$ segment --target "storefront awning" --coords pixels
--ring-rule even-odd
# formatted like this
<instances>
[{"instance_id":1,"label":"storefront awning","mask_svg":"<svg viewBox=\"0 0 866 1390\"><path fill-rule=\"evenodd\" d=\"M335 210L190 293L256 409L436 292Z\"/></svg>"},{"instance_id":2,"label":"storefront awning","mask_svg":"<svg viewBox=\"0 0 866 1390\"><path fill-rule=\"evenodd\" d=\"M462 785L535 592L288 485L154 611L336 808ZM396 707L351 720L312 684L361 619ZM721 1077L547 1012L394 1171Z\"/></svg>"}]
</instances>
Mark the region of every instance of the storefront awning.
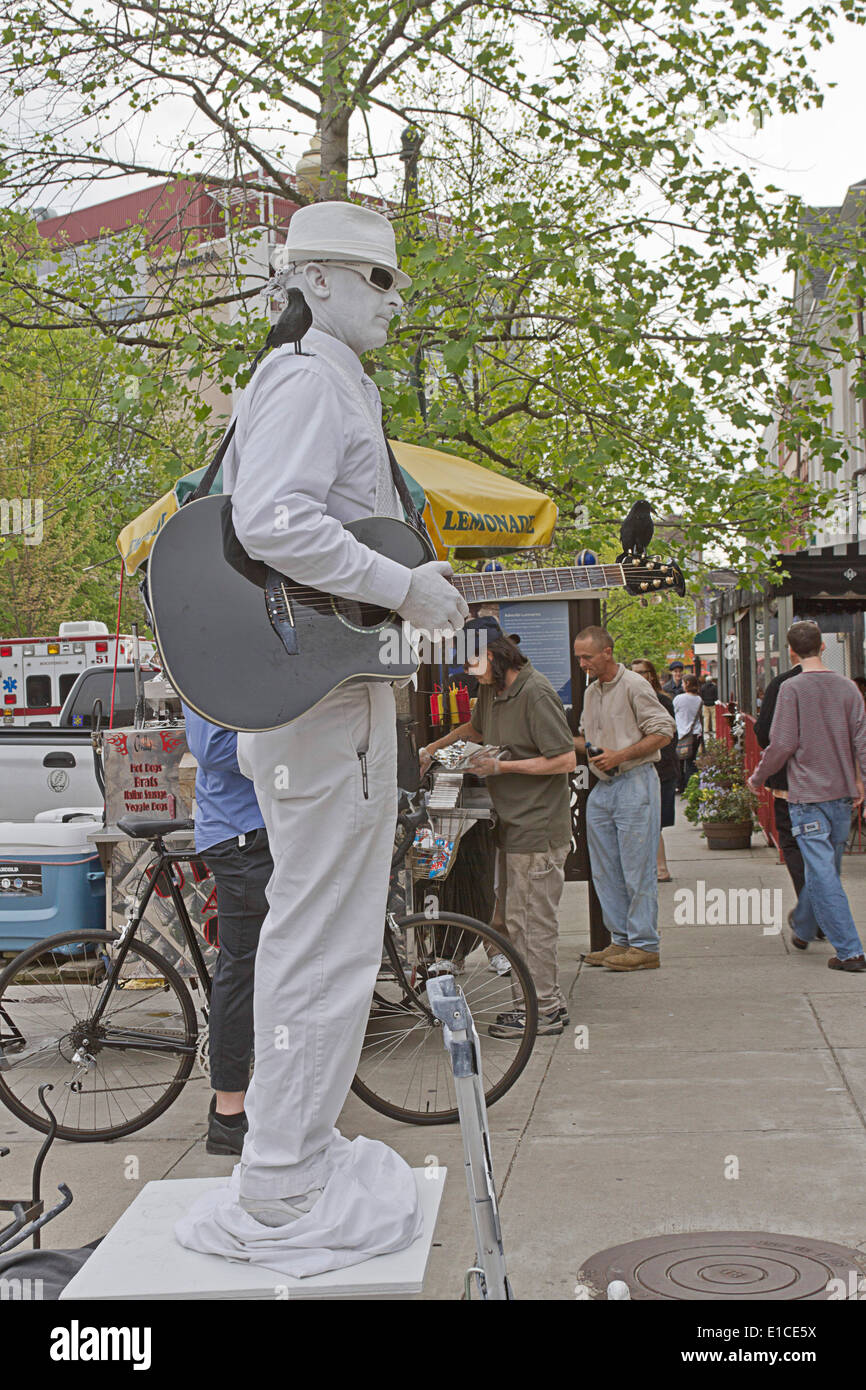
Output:
<instances>
[{"instance_id":1,"label":"storefront awning","mask_svg":"<svg viewBox=\"0 0 866 1390\"><path fill-rule=\"evenodd\" d=\"M780 586L773 586L770 593L774 598L794 594L804 597L866 598L866 555L812 555L796 553L777 556L779 568L788 572L788 577L784 578Z\"/></svg>"}]
</instances>

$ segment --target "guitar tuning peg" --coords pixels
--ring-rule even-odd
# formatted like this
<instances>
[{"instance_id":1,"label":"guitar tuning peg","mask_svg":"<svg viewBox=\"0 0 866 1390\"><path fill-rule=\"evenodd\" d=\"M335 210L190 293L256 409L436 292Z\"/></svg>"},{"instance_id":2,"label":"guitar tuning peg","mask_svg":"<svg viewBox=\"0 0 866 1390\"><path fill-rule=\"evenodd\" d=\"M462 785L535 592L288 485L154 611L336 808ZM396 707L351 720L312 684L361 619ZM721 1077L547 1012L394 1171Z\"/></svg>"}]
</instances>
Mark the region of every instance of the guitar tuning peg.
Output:
<instances>
[{"instance_id":1,"label":"guitar tuning peg","mask_svg":"<svg viewBox=\"0 0 866 1390\"><path fill-rule=\"evenodd\" d=\"M653 588L657 588L661 587L662 583L661 579L653 579Z\"/></svg>"},{"instance_id":2,"label":"guitar tuning peg","mask_svg":"<svg viewBox=\"0 0 866 1390\"><path fill-rule=\"evenodd\" d=\"M645 581L642 581L639 586L641 591L645 591L649 588L649 584Z\"/></svg>"},{"instance_id":3,"label":"guitar tuning peg","mask_svg":"<svg viewBox=\"0 0 866 1390\"><path fill-rule=\"evenodd\" d=\"M667 576L669 577L665 580L668 585L672 585L674 583L674 579L673 576Z\"/></svg>"}]
</instances>

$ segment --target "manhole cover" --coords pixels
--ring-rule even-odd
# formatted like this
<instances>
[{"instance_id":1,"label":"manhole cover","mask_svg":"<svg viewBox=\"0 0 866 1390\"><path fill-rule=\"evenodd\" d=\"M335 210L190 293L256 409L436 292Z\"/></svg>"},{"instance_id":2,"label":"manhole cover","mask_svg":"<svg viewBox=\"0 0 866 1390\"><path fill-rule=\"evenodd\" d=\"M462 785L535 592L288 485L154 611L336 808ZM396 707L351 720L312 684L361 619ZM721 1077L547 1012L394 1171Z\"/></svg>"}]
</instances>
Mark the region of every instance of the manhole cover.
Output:
<instances>
[{"instance_id":1,"label":"manhole cover","mask_svg":"<svg viewBox=\"0 0 866 1390\"><path fill-rule=\"evenodd\" d=\"M866 1291L866 1254L829 1242L804 1237L754 1232L701 1232L659 1236L618 1245L590 1257L579 1276L603 1298L611 1280L622 1280L629 1286L633 1300L821 1300L858 1297L858 1281L862 1296Z\"/></svg>"}]
</instances>

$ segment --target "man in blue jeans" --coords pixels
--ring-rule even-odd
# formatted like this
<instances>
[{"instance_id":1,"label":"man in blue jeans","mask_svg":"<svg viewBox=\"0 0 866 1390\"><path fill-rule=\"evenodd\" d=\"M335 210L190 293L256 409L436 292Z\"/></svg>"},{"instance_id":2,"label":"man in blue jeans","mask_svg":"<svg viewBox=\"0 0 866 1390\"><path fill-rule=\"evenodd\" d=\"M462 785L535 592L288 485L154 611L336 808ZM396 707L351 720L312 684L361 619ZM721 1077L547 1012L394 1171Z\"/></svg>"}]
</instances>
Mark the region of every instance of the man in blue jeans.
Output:
<instances>
[{"instance_id":1,"label":"man in blue jeans","mask_svg":"<svg viewBox=\"0 0 866 1390\"><path fill-rule=\"evenodd\" d=\"M662 706L649 682L614 659L612 638L604 628L592 626L579 632L573 648L583 670L594 679L586 691L575 749L587 753L589 767L598 779L587 801L587 831L593 881L612 940L603 950L584 955L584 963L621 973L659 968L657 857L661 818L659 781L655 768L661 749L676 733L675 721Z\"/></svg>"},{"instance_id":2,"label":"man in blue jeans","mask_svg":"<svg viewBox=\"0 0 866 1390\"><path fill-rule=\"evenodd\" d=\"M195 831L196 847L214 878L217 894L219 950L212 983L209 1020L209 1048L211 1081L214 1091L210 1106L206 1150L215 1155L240 1155L247 1126L243 1099L249 1083L254 1034L253 1005L254 966L261 928L268 909L265 890L273 869L266 830L252 782L241 773L237 761L237 733L213 725L184 705L187 744L197 762Z\"/></svg>"},{"instance_id":3,"label":"man in blue jeans","mask_svg":"<svg viewBox=\"0 0 866 1390\"><path fill-rule=\"evenodd\" d=\"M768 777L787 764L789 805L792 833L801 851L805 872L805 884L790 918L793 947L805 951L821 929L835 950L828 967L851 973L866 973L866 960L841 877L844 848L850 829L852 808L863 803L866 769L866 713L860 693L854 682L837 674L822 662L823 643L821 631L815 622L797 621L787 632L792 661L801 665L801 674L780 687L767 748L748 784L756 792Z\"/></svg>"}]
</instances>

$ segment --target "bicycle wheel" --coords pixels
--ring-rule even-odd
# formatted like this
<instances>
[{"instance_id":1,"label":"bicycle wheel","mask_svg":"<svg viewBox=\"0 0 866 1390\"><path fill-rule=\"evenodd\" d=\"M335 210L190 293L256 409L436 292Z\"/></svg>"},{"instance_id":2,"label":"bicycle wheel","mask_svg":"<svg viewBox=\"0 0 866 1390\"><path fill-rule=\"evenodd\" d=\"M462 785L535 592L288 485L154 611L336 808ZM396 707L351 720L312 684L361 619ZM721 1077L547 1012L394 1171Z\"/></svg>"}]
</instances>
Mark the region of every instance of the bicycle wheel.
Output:
<instances>
[{"instance_id":1,"label":"bicycle wheel","mask_svg":"<svg viewBox=\"0 0 866 1390\"><path fill-rule=\"evenodd\" d=\"M387 969L380 972L357 1071L351 1087L354 1093L374 1109L388 1117L416 1124L456 1123L458 1115L451 1065L439 1024L426 1003L426 980L432 976L453 973L467 1000L480 1040L484 1090L488 1106L507 1092L525 1067L535 1040L537 1024L537 1000L528 968L509 940L478 920L443 911L433 919L419 913L396 920L403 950L397 950L386 929ZM524 1017L522 1030L507 1038L495 1038L487 1032L499 1013L516 1012ZM489 961L495 955L505 957L510 971L499 975Z\"/></svg>"},{"instance_id":2,"label":"bicycle wheel","mask_svg":"<svg viewBox=\"0 0 866 1390\"><path fill-rule=\"evenodd\" d=\"M190 1074L194 1062L197 1028L195 1009L187 987L173 966L145 943L132 940L120 976L115 982L98 1026L89 1023L105 987L117 932L71 930L43 940L15 957L0 975L0 1099L21 1121L45 1134L49 1122L37 1099L40 1085L52 1084L51 1104L58 1121L57 1136L70 1141L87 1142L124 1137L144 1127L173 1103Z\"/></svg>"}]
</instances>

